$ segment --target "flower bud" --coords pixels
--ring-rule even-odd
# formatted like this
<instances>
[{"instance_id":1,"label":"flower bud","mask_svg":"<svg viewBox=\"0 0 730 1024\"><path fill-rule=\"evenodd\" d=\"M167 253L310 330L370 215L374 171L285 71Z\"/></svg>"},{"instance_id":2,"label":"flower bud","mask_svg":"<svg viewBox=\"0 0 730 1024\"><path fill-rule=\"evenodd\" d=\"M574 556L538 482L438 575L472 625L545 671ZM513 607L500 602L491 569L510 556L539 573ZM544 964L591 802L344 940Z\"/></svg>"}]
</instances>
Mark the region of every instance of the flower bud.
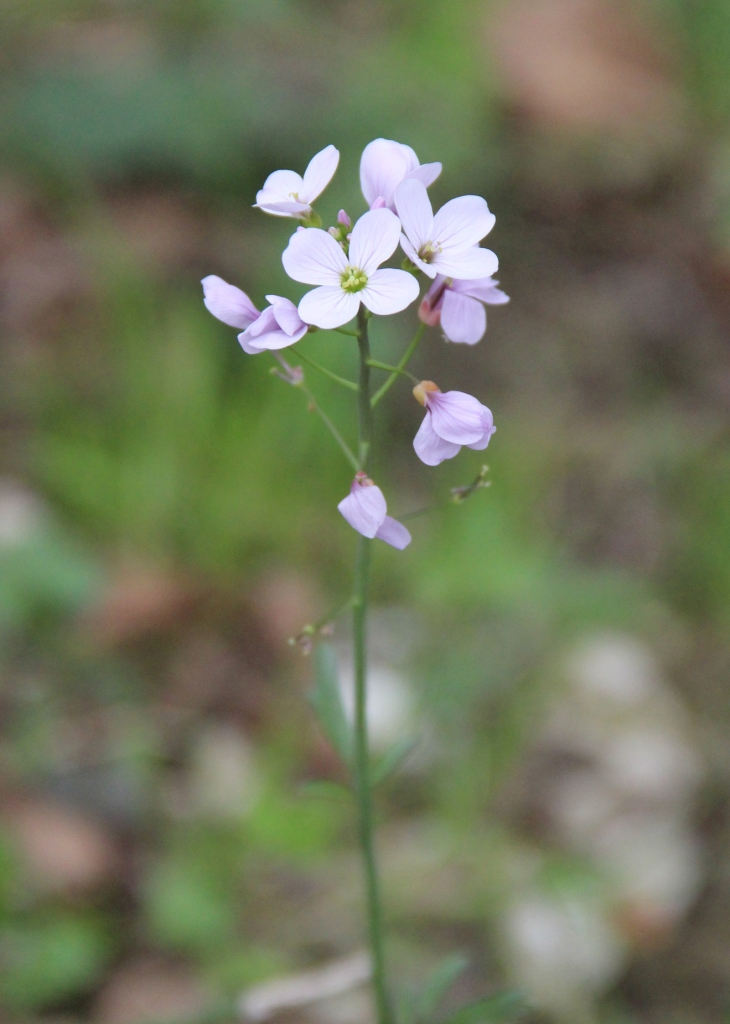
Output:
<instances>
[{"instance_id":1,"label":"flower bud","mask_svg":"<svg viewBox=\"0 0 730 1024\"><path fill-rule=\"evenodd\" d=\"M349 230L351 227L351 219L343 208L338 212L337 222L345 227Z\"/></svg>"},{"instance_id":2,"label":"flower bud","mask_svg":"<svg viewBox=\"0 0 730 1024\"><path fill-rule=\"evenodd\" d=\"M413 394L416 399L422 406L426 406L426 397L427 393L436 392L441 391L433 381L422 381L413 388Z\"/></svg>"}]
</instances>

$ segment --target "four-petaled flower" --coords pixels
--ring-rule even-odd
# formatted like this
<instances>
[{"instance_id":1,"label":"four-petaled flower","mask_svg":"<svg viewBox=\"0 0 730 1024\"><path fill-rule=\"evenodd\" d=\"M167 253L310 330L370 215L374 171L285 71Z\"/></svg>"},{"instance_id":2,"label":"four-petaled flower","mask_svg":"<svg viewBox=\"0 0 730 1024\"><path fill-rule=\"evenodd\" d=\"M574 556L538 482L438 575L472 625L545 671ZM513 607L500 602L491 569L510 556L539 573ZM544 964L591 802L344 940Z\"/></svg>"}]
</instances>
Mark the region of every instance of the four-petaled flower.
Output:
<instances>
[{"instance_id":1,"label":"four-petaled flower","mask_svg":"<svg viewBox=\"0 0 730 1024\"><path fill-rule=\"evenodd\" d=\"M443 392L431 381L423 381L413 389L414 396L426 409L426 416L414 440L414 449L421 460L428 465L435 466L458 453L462 445L478 450L485 450L495 429L491 411L472 396L458 391Z\"/></svg>"},{"instance_id":2,"label":"four-petaled flower","mask_svg":"<svg viewBox=\"0 0 730 1024\"><path fill-rule=\"evenodd\" d=\"M352 231L347 255L333 237L324 230L313 228L297 230L281 257L287 274L296 281L319 286L306 294L299 303L299 314L303 321L324 329L341 327L356 315L361 301L373 314L387 315L399 312L416 299L419 293L418 283L410 273L395 269L378 269L379 265L389 258L397 247L400 233L400 220L386 208L366 212L357 222Z\"/></svg>"},{"instance_id":3,"label":"four-petaled flower","mask_svg":"<svg viewBox=\"0 0 730 1024\"><path fill-rule=\"evenodd\" d=\"M215 275L210 275L202 280L205 305L214 316L228 325L241 330L238 339L246 354L256 354L262 351L283 349L299 341L308 332L308 324L302 321L293 302L286 298L274 295L265 296L271 305L260 313L246 294Z\"/></svg>"},{"instance_id":4,"label":"four-petaled flower","mask_svg":"<svg viewBox=\"0 0 730 1024\"><path fill-rule=\"evenodd\" d=\"M351 486L350 494L338 504L338 509L346 520L354 529L367 538L377 537L401 551L411 542L411 536L407 528L393 518L387 515L387 505L382 492L364 472L360 471L356 475Z\"/></svg>"},{"instance_id":5,"label":"four-petaled flower","mask_svg":"<svg viewBox=\"0 0 730 1024\"><path fill-rule=\"evenodd\" d=\"M396 188L404 180L413 178L428 186L434 182L441 172L443 166L438 162L421 165L413 149L406 145L380 138L373 141L366 146L361 157L360 170L360 177L362 192L371 209L384 206L394 211L393 197Z\"/></svg>"},{"instance_id":6,"label":"four-petaled flower","mask_svg":"<svg viewBox=\"0 0 730 1024\"><path fill-rule=\"evenodd\" d=\"M490 276L496 272L499 260L492 251L480 248L477 243L492 230L495 220L483 198L470 195L456 198L446 203L434 216L425 186L420 181L409 179L401 183L395 191L395 205L402 224L401 246L409 259L432 279L439 274L457 279L472 280Z\"/></svg>"},{"instance_id":7,"label":"four-petaled flower","mask_svg":"<svg viewBox=\"0 0 730 1024\"><path fill-rule=\"evenodd\" d=\"M441 325L445 337L452 342L472 345L478 342L486 332L487 320L486 311L483 304L499 305L509 302L509 297L497 287L498 283L492 277L475 280L455 280L439 275L423 299L419 308L419 318L429 326Z\"/></svg>"},{"instance_id":8,"label":"four-petaled flower","mask_svg":"<svg viewBox=\"0 0 730 1024\"><path fill-rule=\"evenodd\" d=\"M278 170L268 176L262 189L257 194L255 207L275 216L306 218L312 214L312 204L328 185L338 166L339 152L333 145L329 145L313 157L309 163L303 177L291 170Z\"/></svg>"}]
</instances>

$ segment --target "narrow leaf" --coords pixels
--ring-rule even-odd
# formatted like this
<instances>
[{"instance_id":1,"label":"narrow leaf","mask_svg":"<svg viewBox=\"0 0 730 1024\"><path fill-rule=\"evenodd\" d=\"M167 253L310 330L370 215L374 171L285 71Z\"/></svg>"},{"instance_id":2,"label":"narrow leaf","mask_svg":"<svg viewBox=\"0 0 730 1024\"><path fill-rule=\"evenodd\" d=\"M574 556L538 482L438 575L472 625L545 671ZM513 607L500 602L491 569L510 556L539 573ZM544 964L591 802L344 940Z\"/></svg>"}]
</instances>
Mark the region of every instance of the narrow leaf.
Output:
<instances>
[{"instance_id":1,"label":"narrow leaf","mask_svg":"<svg viewBox=\"0 0 730 1024\"><path fill-rule=\"evenodd\" d=\"M309 697L312 707L324 732L346 765L350 764L352 752L352 733L346 717L338 683L337 660L332 644L320 643L315 646L315 686Z\"/></svg>"},{"instance_id":2,"label":"narrow leaf","mask_svg":"<svg viewBox=\"0 0 730 1024\"><path fill-rule=\"evenodd\" d=\"M426 982L419 1000L416 1013L418 1019L422 1021L430 1020L442 999L452 985L468 966L468 960L459 953L446 960L436 968Z\"/></svg>"},{"instance_id":3,"label":"narrow leaf","mask_svg":"<svg viewBox=\"0 0 730 1024\"><path fill-rule=\"evenodd\" d=\"M418 739L411 737L407 737L398 741L386 752L382 756L371 769L371 786L375 787L384 781L397 770L416 746Z\"/></svg>"},{"instance_id":4,"label":"narrow leaf","mask_svg":"<svg viewBox=\"0 0 730 1024\"><path fill-rule=\"evenodd\" d=\"M515 1020L525 1012L526 1006L523 998L520 993L513 991L507 991L493 996L480 999L459 1009L443 1020L440 1024L502 1024L506 1022Z\"/></svg>"}]
</instances>

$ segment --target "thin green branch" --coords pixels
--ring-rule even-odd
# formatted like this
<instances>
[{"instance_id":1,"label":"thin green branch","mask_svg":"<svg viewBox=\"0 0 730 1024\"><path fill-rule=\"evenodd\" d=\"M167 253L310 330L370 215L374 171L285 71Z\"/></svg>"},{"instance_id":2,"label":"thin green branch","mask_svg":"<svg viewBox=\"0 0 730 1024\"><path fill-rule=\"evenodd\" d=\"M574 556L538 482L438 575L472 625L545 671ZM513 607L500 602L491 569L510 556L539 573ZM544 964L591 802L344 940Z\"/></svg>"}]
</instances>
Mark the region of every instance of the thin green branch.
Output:
<instances>
[{"instance_id":1,"label":"thin green branch","mask_svg":"<svg viewBox=\"0 0 730 1024\"><path fill-rule=\"evenodd\" d=\"M463 504L476 490L487 488L491 485L486 478L488 471L488 465L483 465L474 481L468 485L452 488L450 492L451 498L411 512L398 515L398 519L402 521L412 519L444 507Z\"/></svg>"},{"instance_id":2,"label":"thin green branch","mask_svg":"<svg viewBox=\"0 0 730 1024\"><path fill-rule=\"evenodd\" d=\"M351 391L358 392L358 385L354 382L340 376L315 361L310 357L304 354L301 350L297 349L296 352L298 357L337 383Z\"/></svg>"},{"instance_id":3,"label":"thin green branch","mask_svg":"<svg viewBox=\"0 0 730 1024\"><path fill-rule=\"evenodd\" d=\"M372 359L368 361L368 365L373 368L385 370L390 372L393 374L401 375L406 377L416 384L419 384L419 379L407 371L383 362Z\"/></svg>"},{"instance_id":4,"label":"thin green branch","mask_svg":"<svg viewBox=\"0 0 730 1024\"><path fill-rule=\"evenodd\" d=\"M334 424L329 417L322 409L312 393L302 381L298 386L307 397L311 410L316 412L329 431L356 473L360 467L360 464L355 456Z\"/></svg>"},{"instance_id":5,"label":"thin green branch","mask_svg":"<svg viewBox=\"0 0 730 1024\"><path fill-rule=\"evenodd\" d=\"M389 390L397 378L400 372L404 370L417 348L423 336L426 325L421 323L414 337L403 356L391 374L377 392L371 397L371 407L374 408Z\"/></svg>"},{"instance_id":6,"label":"thin green branch","mask_svg":"<svg viewBox=\"0 0 730 1024\"><path fill-rule=\"evenodd\" d=\"M352 337L359 338L359 331L345 328L333 328L333 332Z\"/></svg>"}]
</instances>

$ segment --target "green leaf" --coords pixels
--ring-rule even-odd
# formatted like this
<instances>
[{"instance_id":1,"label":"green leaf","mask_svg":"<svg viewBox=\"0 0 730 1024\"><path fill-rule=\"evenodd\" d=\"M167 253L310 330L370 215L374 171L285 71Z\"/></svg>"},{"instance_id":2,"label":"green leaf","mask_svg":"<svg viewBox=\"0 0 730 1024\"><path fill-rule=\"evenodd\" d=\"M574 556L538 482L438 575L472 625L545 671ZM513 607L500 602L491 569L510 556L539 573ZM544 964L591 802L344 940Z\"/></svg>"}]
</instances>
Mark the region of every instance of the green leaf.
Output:
<instances>
[{"instance_id":1,"label":"green leaf","mask_svg":"<svg viewBox=\"0 0 730 1024\"><path fill-rule=\"evenodd\" d=\"M467 967L469 961L462 954L457 954L448 958L434 970L426 982L416 1008L416 1019L425 1021L430 1020L442 999L451 986Z\"/></svg>"},{"instance_id":2,"label":"green leaf","mask_svg":"<svg viewBox=\"0 0 730 1024\"><path fill-rule=\"evenodd\" d=\"M337 660L332 644L320 643L315 646L315 687L310 696L310 702L324 732L346 765L350 764L352 756L352 733L346 717L338 683Z\"/></svg>"},{"instance_id":3,"label":"green leaf","mask_svg":"<svg viewBox=\"0 0 730 1024\"><path fill-rule=\"evenodd\" d=\"M440 1024L500 1024L504 1022L515 1020L525 1012L526 1006L521 994L514 991L507 991L496 995L480 999L459 1009L443 1020Z\"/></svg>"},{"instance_id":4,"label":"green leaf","mask_svg":"<svg viewBox=\"0 0 730 1024\"><path fill-rule=\"evenodd\" d=\"M382 756L371 769L371 786L375 787L387 779L406 759L418 743L418 738L407 737L398 741L387 751Z\"/></svg>"}]
</instances>

